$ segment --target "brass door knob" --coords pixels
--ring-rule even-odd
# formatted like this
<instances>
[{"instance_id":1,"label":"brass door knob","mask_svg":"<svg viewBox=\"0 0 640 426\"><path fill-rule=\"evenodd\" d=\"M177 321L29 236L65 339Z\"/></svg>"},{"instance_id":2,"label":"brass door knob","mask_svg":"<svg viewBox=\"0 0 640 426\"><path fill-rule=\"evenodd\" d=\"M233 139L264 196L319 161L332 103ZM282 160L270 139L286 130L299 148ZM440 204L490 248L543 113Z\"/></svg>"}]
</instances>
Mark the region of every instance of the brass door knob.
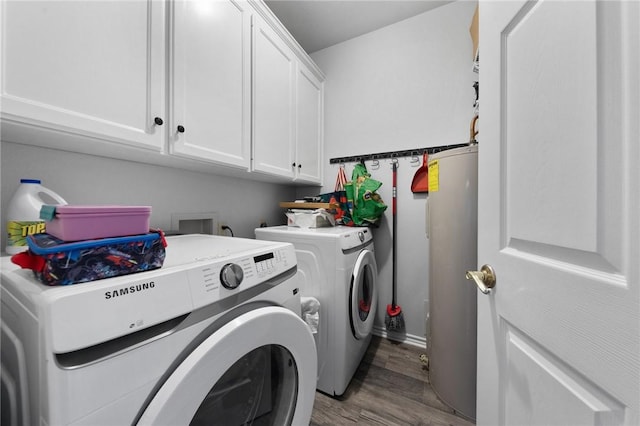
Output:
<instances>
[{"instance_id":1,"label":"brass door knob","mask_svg":"<svg viewBox=\"0 0 640 426\"><path fill-rule=\"evenodd\" d=\"M484 294L488 294L491 288L495 287L496 283L496 275L494 269L489 265L486 264L482 266L480 271L466 271L466 279L473 280L479 289Z\"/></svg>"}]
</instances>

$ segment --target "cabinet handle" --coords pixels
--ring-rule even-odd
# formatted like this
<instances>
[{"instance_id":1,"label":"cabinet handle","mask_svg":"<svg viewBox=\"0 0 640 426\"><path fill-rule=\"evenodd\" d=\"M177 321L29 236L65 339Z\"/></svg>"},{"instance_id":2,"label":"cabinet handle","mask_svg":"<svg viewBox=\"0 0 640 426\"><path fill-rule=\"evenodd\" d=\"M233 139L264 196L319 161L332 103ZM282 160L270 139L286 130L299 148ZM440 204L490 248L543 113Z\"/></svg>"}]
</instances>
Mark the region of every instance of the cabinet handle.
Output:
<instances>
[{"instance_id":1,"label":"cabinet handle","mask_svg":"<svg viewBox=\"0 0 640 426\"><path fill-rule=\"evenodd\" d=\"M154 123L159 126L163 125L163 121L162 118L158 117L155 117L154 119Z\"/></svg>"},{"instance_id":2,"label":"cabinet handle","mask_svg":"<svg viewBox=\"0 0 640 426\"><path fill-rule=\"evenodd\" d=\"M301 169L302 165L300 164L298 164L298 169Z\"/></svg>"},{"instance_id":3,"label":"cabinet handle","mask_svg":"<svg viewBox=\"0 0 640 426\"><path fill-rule=\"evenodd\" d=\"M185 131L185 130L184 126L180 125L177 126L177 131L180 133L184 133Z\"/></svg>"},{"instance_id":4,"label":"cabinet handle","mask_svg":"<svg viewBox=\"0 0 640 426\"><path fill-rule=\"evenodd\" d=\"M296 165L295 161L293 164L292 162L292 167L295 167Z\"/></svg>"}]
</instances>

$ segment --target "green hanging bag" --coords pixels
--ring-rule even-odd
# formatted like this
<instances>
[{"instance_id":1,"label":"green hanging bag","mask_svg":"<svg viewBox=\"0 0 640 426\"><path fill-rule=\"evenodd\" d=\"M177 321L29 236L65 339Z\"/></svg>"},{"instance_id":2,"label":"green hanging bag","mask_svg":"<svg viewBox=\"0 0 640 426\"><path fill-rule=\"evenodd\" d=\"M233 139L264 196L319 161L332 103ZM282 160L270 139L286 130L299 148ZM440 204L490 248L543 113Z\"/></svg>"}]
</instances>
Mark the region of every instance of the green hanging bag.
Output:
<instances>
[{"instance_id":1,"label":"green hanging bag","mask_svg":"<svg viewBox=\"0 0 640 426\"><path fill-rule=\"evenodd\" d=\"M353 221L356 226L377 226L379 219L387 208L377 191L383 183L371 178L364 164L360 163L355 165L352 175L353 193L353 208L352 217Z\"/></svg>"}]
</instances>

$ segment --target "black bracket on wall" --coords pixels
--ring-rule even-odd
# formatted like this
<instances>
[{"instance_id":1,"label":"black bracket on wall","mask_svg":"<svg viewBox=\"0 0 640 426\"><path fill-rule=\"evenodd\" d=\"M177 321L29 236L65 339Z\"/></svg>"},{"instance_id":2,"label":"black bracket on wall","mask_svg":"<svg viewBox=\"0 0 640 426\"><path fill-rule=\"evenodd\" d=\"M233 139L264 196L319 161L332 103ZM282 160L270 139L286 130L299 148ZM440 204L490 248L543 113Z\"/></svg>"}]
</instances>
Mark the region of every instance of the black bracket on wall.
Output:
<instances>
[{"instance_id":1,"label":"black bracket on wall","mask_svg":"<svg viewBox=\"0 0 640 426\"><path fill-rule=\"evenodd\" d=\"M363 162L369 160L376 160L394 158L419 156L426 152L429 156L430 155L447 150L452 149L469 146L468 142L463 144L447 145L435 147L419 148L370 154L358 155L343 157L332 158L329 160L330 164L338 164L356 162Z\"/></svg>"}]
</instances>

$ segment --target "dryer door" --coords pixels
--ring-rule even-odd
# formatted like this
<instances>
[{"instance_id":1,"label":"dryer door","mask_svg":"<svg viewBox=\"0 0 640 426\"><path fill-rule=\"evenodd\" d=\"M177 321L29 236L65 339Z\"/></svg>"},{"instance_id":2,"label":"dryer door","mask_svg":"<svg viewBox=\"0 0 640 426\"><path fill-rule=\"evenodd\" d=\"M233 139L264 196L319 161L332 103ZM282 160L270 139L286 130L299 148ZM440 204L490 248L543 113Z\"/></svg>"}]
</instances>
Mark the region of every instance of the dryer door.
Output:
<instances>
[{"instance_id":1,"label":"dryer door","mask_svg":"<svg viewBox=\"0 0 640 426\"><path fill-rule=\"evenodd\" d=\"M141 415L138 425L232 425L251 424L255 420L258 424L273 425L309 424L315 395L317 358L313 336L305 323L291 311L281 307L262 307L248 312L227 323L194 349L164 382Z\"/></svg>"},{"instance_id":2,"label":"dryer door","mask_svg":"<svg viewBox=\"0 0 640 426\"><path fill-rule=\"evenodd\" d=\"M359 339L363 339L369 336L372 330L376 314L377 304L377 266L373 252L368 250L364 250L359 253L355 265L351 283L350 300L350 318L352 331L355 338Z\"/></svg>"}]
</instances>

